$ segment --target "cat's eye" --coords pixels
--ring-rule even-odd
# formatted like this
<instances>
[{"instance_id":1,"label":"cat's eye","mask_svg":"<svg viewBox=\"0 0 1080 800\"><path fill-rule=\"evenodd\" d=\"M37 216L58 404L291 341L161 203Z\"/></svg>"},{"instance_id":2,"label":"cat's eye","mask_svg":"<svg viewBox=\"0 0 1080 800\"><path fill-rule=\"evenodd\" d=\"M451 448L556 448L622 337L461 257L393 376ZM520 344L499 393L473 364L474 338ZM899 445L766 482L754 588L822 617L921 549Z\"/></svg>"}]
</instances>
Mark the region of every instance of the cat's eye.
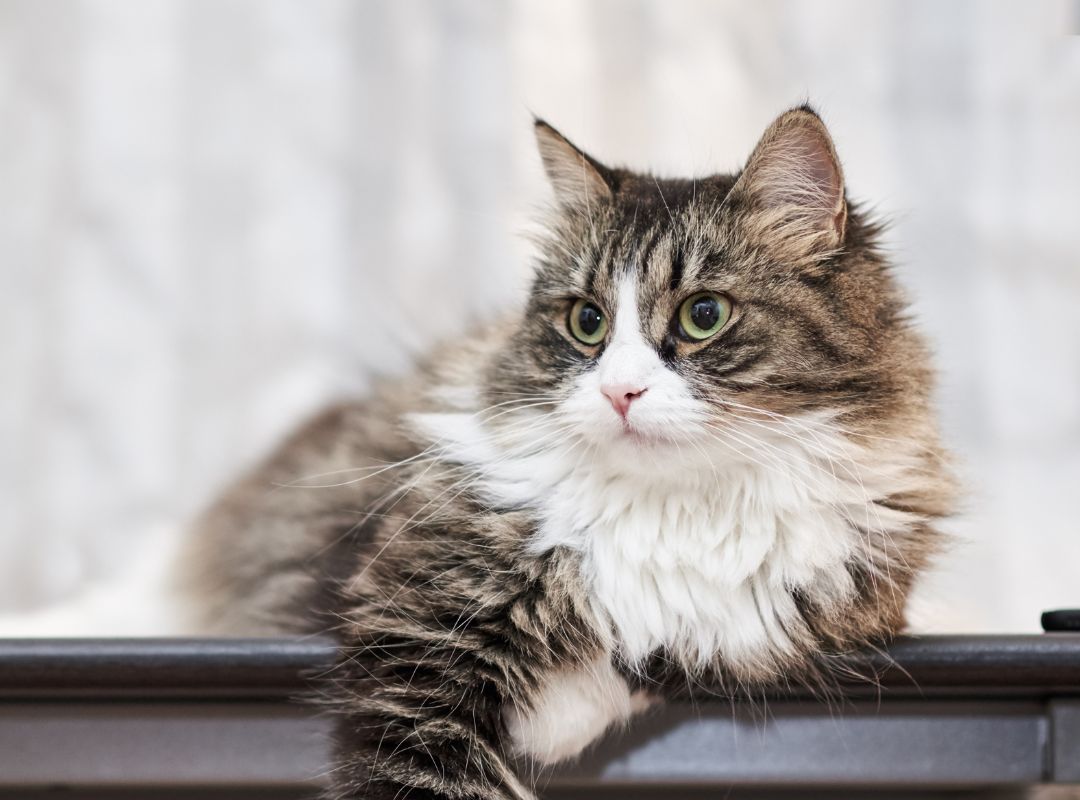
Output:
<instances>
[{"instance_id":1,"label":"cat's eye","mask_svg":"<svg viewBox=\"0 0 1080 800\"><path fill-rule=\"evenodd\" d=\"M600 343L607 334L608 326L606 317L600 308L590 301L583 299L578 299L571 308L568 319L568 326L573 336L584 344L592 346Z\"/></svg>"},{"instance_id":2,"label":"cat's eye","mask_svg":"<svg viewBox=\"0 0 1080 800\"><path fill-rule=\"evenodd\" d=\"M731 319L732 305L731 300L724 295L713 292L701 292L691 296L684 301L678 312L678 319L681 332L689 339L697 341L705 340L720 331Z\"/></svg>"}]
</instances>

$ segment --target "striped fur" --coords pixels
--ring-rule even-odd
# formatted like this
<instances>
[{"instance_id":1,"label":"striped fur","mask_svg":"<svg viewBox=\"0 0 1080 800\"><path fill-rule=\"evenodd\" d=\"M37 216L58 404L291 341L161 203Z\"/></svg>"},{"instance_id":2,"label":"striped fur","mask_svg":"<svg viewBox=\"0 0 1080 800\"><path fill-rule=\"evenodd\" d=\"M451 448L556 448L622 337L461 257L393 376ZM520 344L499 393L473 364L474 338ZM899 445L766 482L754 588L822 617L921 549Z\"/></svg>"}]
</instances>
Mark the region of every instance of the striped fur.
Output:
<instances>
[{"instance_id":1,"label":"striped fur","mask_svg":"<svg viewBox=\"0 0 1080 800\"><path fill-rule=\"evenodd\" d=\"M838 655L894 635L903 625L904 599L939 547L935 522L950 512L954 492L931 414L932 369L877 243L879 229L846 200L841 168L824 125L811 109L787 111L769 128L740 175L674 181L604 166L540 121L536 133L556 198L539 250L534 285L524 309L437 353L407 378L383 385L370 399L327 410L209 509L191 539L179 577L204 629L242 633L335 632L342 644L338 667L317 680L338 722L331 798L530 798L521 765L573 757L603 732L660 698L695 687L728 695L776 684L825 682ZM702 290L725 292L734 301L731 322L711 340L692 342L679 329L676 312L684 298ZM596 346L583 345L567 329L568 310L579 297L597 304L612 323L608 336ZM599 393L611 381L637 381L648 389L621 420Z\"/></svg>"}]
</instances>

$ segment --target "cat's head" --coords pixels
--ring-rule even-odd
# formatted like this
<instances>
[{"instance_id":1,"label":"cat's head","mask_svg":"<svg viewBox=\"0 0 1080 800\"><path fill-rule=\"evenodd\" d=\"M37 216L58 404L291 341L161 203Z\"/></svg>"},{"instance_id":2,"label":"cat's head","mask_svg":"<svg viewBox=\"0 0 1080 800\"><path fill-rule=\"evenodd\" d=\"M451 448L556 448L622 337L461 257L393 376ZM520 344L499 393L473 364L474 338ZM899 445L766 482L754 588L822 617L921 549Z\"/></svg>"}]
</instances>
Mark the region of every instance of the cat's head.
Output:
<instances>
[{"instance_id":1,"label":"cat's head","mask_svg":"<svg viewBox=\"0 0 1080 800\"><path fill-rule=\"evenodd\" d=\"M876 245L878 227L864 220L846 199L843 173L831 137L816 112L804 106L782 114L766 131L740 174L671 180L603 165L544 122L536 120L536 136L555 199L526 311L492 372L490 398L494 404L516 397L554 405L567 431L601 450L630 456L637 449L698 446L732 420L793 418L813 414L864 422L887 417L899 407L923 404L929 380L922 348L905 321L902 301Z\"/></svg>"}]
</instances>

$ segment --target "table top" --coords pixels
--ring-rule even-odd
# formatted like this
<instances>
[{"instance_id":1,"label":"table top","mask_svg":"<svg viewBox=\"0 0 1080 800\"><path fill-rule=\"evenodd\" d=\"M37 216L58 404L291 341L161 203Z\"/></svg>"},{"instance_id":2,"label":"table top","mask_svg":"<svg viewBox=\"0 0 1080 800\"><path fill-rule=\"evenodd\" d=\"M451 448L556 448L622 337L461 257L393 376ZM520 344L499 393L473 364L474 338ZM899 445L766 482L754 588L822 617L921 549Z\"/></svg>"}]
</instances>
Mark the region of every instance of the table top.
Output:
<instances>
[{"instance_id":1,"label":"table top","mask_svg":"<svg viewBox=\"0 0 1080 800\"><path fill-rule=\"evenodd\" d=\"M161 638L149 639L0 639L0 697L42 697L71 695L210 698L219 697L286 699L305 691L311 678L334 664L336 646L331 639L201 639ZM988 696L1007 697L1042 697L1056 695L1080 695L1080 633L1049 633L1032 635L962 635L902 637L882 651L852 654L848 661L862 678L848 678L841 688L845 694L919 698Z\"/></svg>"},{"instance_id":2,"label":"table top","mask_svg":"<svg viewBox=\"0 0 1080 800\"><path fill-rule=\"evenodd\" d=\"M549 774L551 797L624 796L628 785L640 788L642 797L683 796L692 784L725 796L734 788L772 787L782 796L855 797L867 787L915 792L904 796L936 796L938 788L1012 788L1045 783L1080 784L1080 632L1039 635L905 637L878 652L851 654L850 665L863 679L850 679L825 701L808 696L755 697L751 703L673 704L646 714L623 733L602 741L582 759ZM247 787L261 797L278 790L309 797L330 764L330 721L315 708L294 701L308 693L310 678L334 666L337 651L332 639L190 639L0 640L0 793L56 789L113 791L118 785L140 792L198 787L233 792Z\"/></svg>"}]
</instances>

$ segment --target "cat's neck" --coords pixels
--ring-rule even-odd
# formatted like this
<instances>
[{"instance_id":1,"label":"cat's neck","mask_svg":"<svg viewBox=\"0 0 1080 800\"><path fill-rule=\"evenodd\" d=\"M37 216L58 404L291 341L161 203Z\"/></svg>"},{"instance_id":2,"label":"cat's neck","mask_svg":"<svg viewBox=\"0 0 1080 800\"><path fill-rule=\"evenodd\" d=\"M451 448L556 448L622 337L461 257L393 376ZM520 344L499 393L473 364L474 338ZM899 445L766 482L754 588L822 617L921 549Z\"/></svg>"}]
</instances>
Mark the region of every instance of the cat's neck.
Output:
<instances>
[{"instance_id":1,"label":"cat's neck","mask_svg":"<svg viewBox=\"0 0 1080 800\"><path fill-rule=\"evenodd\" d=\"M438 432L444 457L473 467L477 487L493 506L530 509L538 519L527 548L537 555L561 546L579 554L582 574L602 628L612 631L612 644L630 661L639 661L662 646L688 664L701 664L719 652L730 662L748 661L789 648L784 626L797 617L794 590L825 603L840 602L854 590L846 566L864 545L866 529L887 532L911 523L907 517L876 506L871 518L866 510L884 485L897 485L904 459L881 460L834 431L823 428L798 438L783 428L733 429L725 441L652 450L608 448L605 456L578 446L574 441L545 436L543 419L517 429L521 435L500 436L468 414L433 415L423 422L429 433Z\"/></svg>"}]
</instances>

